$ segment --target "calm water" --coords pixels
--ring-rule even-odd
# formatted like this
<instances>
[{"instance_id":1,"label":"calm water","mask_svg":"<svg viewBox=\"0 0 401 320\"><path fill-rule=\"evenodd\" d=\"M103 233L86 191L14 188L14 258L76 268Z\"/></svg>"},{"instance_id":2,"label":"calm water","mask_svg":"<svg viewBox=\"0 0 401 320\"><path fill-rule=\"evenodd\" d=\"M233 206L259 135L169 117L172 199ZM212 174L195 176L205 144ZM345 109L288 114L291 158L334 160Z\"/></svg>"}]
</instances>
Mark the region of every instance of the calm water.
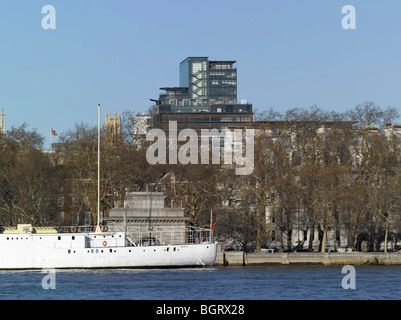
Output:
<instances>
[{"instance_id":1,"label":"calm water","mask_svg":"<svg viewBox=\"0 0 401 320\"><path fill-rule=\"evenodd\" d=\"M341 273L343 267L303 266L280 266L264 267L215 267L200 269L153 269L149 270L137 269L99 270L57 270L53 278L56 288L45 290L42 286L42 281L46 274L41 271L0 271L0 299L67 300L101 299L105 300L289 300L295 300L334 299L339 300L362 299L375 299L396 300L401 299L401 266L356 266L356 289L343 290L341 283L345 274Z\"/></svg>"}]
</instances>

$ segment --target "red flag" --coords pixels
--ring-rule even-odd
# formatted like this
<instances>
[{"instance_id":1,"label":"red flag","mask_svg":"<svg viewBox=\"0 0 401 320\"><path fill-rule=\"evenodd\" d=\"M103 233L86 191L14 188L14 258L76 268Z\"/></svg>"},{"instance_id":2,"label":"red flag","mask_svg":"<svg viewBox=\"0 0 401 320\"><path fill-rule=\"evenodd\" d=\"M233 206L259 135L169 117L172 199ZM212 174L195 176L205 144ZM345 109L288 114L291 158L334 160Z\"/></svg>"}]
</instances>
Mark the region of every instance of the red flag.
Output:
<instances>
[{"instance_id":1,"label":"red flag","mask_svg":"<svg viewBox=\"0 0 401 320\"><path fill-rule=\"evenodd\" d=\"M56 131L51 128L51 133L53 136L57 136L57 135Z\"/></svg>"}]
</instances>

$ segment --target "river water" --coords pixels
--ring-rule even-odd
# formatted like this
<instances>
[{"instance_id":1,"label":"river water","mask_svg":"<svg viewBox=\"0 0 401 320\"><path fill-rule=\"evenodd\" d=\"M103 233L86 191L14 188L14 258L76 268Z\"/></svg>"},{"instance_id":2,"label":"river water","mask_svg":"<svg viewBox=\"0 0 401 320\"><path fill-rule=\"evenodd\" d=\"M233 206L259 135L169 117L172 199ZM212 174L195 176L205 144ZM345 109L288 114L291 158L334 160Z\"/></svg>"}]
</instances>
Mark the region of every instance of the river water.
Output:
<instances>
[{"instance_id":1,"label":"river water","mask_svg":"<svg viewBox=\"0 0 401 320\"><path fill-rule=\"evenodd\" d=\"M0 271L0 299L5 300L112 300L298 300L364 300L368 299L379 300L401 300L401 266L355 266L354 288L343 289L344 278L351 274L343 271L342 266L262 266L248 267L217 267L186 269L142 269L76 270Z\"/></svg>"}]
</instances>

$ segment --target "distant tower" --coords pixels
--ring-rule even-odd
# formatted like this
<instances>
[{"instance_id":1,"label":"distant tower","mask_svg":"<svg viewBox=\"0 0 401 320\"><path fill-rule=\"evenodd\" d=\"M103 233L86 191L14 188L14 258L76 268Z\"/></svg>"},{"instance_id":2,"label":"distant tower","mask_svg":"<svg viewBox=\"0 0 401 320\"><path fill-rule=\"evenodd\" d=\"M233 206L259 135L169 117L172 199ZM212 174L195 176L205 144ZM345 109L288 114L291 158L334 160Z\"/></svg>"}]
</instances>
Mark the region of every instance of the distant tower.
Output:
<instances>
[{"instance_id":1,"label":"distant tower","mask_svg":"<svg viewBox=\"0 0 401 320\"><path fill-rule=\"evenodd\" d=\"M6 123L4 109L2 109L0 120L0 133L5 134L6 132Z\"/></svg>"},{"instance_id":2,"label":"distant tower","mask_svg":"<svg viewBox=\"0 0 401 320\"><path fill-rule=\"evenodd\" d=\"M108 148L113 147L117 147L121 145L122 144L121 123L121 119L120 114L114 114L116 115L108 114L106 112L106 121L105 125L106 133L106 145Z\"/></svg>"}]
</instances>

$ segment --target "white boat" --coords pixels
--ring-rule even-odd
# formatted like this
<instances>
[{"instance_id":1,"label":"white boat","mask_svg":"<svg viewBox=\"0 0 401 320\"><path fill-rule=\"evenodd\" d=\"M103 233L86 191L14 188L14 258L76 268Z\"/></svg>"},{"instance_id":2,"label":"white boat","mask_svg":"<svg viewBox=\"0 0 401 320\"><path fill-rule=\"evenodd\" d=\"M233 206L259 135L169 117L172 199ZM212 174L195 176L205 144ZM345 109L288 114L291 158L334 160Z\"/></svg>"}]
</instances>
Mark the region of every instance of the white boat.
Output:
<instances>
[{"instance_id":1,"label":"white boat","mask_svg":"<svg viewBox=\"0 0 401 320\"><path fill-rule=\"evenodd\" d=\"M130 241L125 232L79 232L59 233L54 229L34 228L29 225L19 225L16 230L7 230L0 235L0 269L26 269L89 268L121 268L176 267L209 266L215 263L217 252L217 244L202 238L195 238L193 242L181 244L158 244L154 245L141 243L134 243Z\"/></svg>"},{"instance_id":2,"label":"white boat","mask_svg":"<svg viewBox=\"0 0 401 320\"><path fill-rule=\"evenodd\" d=\"M181 230L179 237L182 241L177 243L177 237L169 237L169 242L159 240L155 238L142 237L135 242L129 239L126 232L109 232L101 229L100 222L100 139L98 139L98 207L97 225L93 231L77 232L75 226L67 232L63 232L54 228L36 228L30 225L20 225L15 229L4 230L0 235L0 269L25 269L90 268L179 267L204 266L214 265L217 254L217 243L212 241L212 234L206 235L206 229L198 229L192 228L186 231ZM98 137L100 137L100 104L98 110Z\"/></svg>"}]
</instances>

